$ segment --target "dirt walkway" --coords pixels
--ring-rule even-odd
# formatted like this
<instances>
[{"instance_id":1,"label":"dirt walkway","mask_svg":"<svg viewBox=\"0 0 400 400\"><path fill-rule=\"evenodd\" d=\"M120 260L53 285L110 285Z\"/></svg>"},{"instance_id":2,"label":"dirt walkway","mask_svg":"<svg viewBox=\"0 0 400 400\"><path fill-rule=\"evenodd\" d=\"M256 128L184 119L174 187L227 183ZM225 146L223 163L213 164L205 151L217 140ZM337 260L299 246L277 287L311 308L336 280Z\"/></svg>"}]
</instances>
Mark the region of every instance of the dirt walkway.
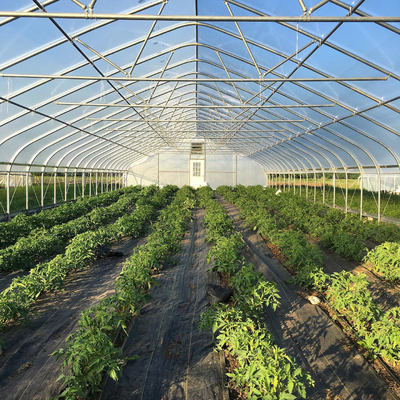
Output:
<instances>
[{"instance_id":1,"label":"dirt walkway","mask_svg":"<svg viewBox=\"0 0 400 400\"><path fill-rule=\"evenodd\" d=\"M275 259L262 238L252 230L245 227L242 221L238 219L239 209L219 199L235 222L237 229L241 232L253 258L254 263L267 279L277 283L281 298L281 306L276 312L268 311L266 315L267 323L278 344L286 349L288 353L296 358L312 375L316 382L315 388L308 389L308 399L326 399L326 392L330 392L330 399L350 400L380 400L396 398L365 360L348 342L343 333L319 307L310 304L295 293L301 288L286 283L291 276L289 272Z\"/></svg>"},{"instance_id":2,"label":"dirt walkway","mask_svg":"<svg viewBox=\"0 0 400 400\"><path fill-rule=\"evenodd\" d=\"M0 333L0 339L4 341L7 346L0 358L0 399L5 400L18 399L33 400L46 399L57 394L61 390L62 382L55 382L61 373L61 362L49 356L54 351L64 346L66 337L77 328L80 312L99 302L103 298L114 293L114 281L118 276L123 262L132 251L134 247L143 243L145 239L133 239L125 238L121 244L111 246L113 250L121 251L125 257L102 259L94 262L92 267L71 275L64 282L64 291L43 295L31 308L33 315L29 324L11 327Z\"/></svg>"},{"instance_id":3,"label":"dirt walkway","mask_svg":"<svg viewBox=\"0 0 400 400\"><path fill-rule=\"evenodd\" d=\"M129 362L124 368L122 377L116 383L109 378L100 399L109 400L113 399L178 400L183 399L222 400L226 394L224 376L218 354L213 351L213 343L210 331L199 333L198 328L199 316L207 307L205 286L207 282L215 282L216 277L206 272L209 267L204 259L210 247L204 242L204 230L201 224L205 211L199 210L196 215L190 230L184 238L180 254L176 257L177 265L169 265L157 277L160 287L154 286L150 292L152 299L141 311L141 316L134 323L124 349L124 356L140 355L140 359Z\"/></svg>"}]
</instances>

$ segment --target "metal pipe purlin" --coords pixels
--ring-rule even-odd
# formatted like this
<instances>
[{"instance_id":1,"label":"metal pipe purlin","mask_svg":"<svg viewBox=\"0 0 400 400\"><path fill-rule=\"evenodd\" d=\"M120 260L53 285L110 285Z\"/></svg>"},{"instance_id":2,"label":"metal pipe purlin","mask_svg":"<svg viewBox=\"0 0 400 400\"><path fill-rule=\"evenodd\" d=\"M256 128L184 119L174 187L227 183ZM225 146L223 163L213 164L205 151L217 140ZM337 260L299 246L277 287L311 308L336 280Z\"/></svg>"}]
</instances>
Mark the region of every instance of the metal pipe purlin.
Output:
<instances>
[{"instance_id":1,"label":"metal pipe purlin","mask_svg":"<svg viewBox=\"0 0 400 400\"><path fill-rule=\"evenodd\" d=\"M237 109L250 109L255 108L259 109L280 108L298 108L329 107L333 107L337 104L333 103L326 104L291 104L273 105L269 104L265 105L228 105L224 106L214 105L172 105L150 104L135 104L129 105L125 104L103 103L85 103L63 102L53 102L57 105L78 105L85 106L108 107L135 108L143 108L147 109L149 108L184 109L193 109L202 108L209 109L228 109L232 108Z\"/></svg>"},{"instance_id":2,"label":"metal pipe purlin","mask_svg":"<svg viewBox=\"0 0 400 400\"><path fill-rule=\"evenodd\" d=\"M157 21L165 21L204 22L208 21L213 22L286 22L305 23L326 22L351 23L370 22L381 23L379 22L395 23L400 22L400 16L380 16L358 17L337 16L331 17L316 17L304 15L299 17L295 16L227 16L201 15L166 15L130 14L94 13L90 14L74 13L65 13L53 12L41 13L18 11L0 11L0 17L29 18L77 19L110 20Z\"/></svg>"},{"instance_id":3,"label":"metal pipe purlin","mask_svg":"<svg viewBox=\"0 0 400 400\"><path fill-rule=\"evenodd\" d=\"M0 73L0 77L15 78L53 79L96 81L104 80L109 81L149 82L206 82L219 82L223 83L230 82L254 82L258 83L269 82L330 82L353 81L385 81L389 79L390 75L379 77L350 77L328 78L265 78L261 77L247 78L171 78L149 77L135 77L97 76L65 75L35 74L28 74L6 73Z\"/></svg>"}]
</instances>

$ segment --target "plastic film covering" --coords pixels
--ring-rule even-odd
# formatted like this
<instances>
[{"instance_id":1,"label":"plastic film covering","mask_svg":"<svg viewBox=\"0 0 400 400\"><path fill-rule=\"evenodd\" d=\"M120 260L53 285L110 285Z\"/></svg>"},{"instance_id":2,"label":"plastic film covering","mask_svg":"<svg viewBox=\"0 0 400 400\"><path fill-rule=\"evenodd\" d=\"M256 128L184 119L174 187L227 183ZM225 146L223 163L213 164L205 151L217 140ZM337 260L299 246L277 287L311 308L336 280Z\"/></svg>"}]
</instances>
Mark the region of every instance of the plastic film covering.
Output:
<instances>
[{"instance_id":1,"label":"plastic film covering","mask_svg":"<svg viewBox=\"0 0 400 400\"><path fill-rule=\"evenodd\" d=\"M188 171L190 144L199 139L205 142L209 158L206 164L206 173L214 186L222 182L260 182L260 172L247 164L240 168L242 160L248 158L270 173L290 172L341 171L379 173L384 170L397 175L400 164L400 51L400 5L398 1L303 0L308 11L304 13L298 0L277 1L271 0L182 0L96 1L93 11L88 8L89 1L82 0L83 9L70 0L3 1L0 7L0 172L25 172L128 171L133 164L131 179L161 183L172 180L180 186L190 181ZM154 159L170 167L165 172L154 166ZM147 171L140 171L152 160Z\"/></svg>"}]
</instances>

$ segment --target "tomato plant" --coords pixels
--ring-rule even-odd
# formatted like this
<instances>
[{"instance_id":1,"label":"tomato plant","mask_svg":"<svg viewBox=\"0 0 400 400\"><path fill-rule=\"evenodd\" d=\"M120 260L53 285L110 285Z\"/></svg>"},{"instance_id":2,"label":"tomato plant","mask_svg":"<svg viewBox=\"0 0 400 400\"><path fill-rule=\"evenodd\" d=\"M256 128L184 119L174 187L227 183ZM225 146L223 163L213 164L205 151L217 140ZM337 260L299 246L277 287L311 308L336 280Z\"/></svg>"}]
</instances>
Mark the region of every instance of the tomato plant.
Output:
<instances>
[{"instance_id":1,"label":"tomato plant","mask_svg":"<svg viewBox=\"0 0 400 400\"><path fill-rule=\"evenodd\" d=\"M400 244L392 242L386 242L372 249L365 257L363 261L371 263L373 270L382 274L384 278L388 281L392 283L396 283L400 282Z\"/></svg>"}]
</instances>

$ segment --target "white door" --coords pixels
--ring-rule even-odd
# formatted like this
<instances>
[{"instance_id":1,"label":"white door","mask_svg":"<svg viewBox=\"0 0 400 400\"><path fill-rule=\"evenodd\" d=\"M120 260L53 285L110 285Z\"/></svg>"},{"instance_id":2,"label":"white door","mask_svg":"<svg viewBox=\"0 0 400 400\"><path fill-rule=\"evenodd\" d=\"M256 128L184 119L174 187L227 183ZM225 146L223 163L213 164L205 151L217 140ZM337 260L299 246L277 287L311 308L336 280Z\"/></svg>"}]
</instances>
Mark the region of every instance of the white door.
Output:
<instances>
[{"instance_id":1,"label":"white door","mask_svg":"<svg viewBox=\"0 0 400 400\"><path fill-rule=\"evenodd\" d=\"M204 184L204 160L190 160L190 186L196 188L200 187L203 182Z\"/></svg>"}]
</instances>

